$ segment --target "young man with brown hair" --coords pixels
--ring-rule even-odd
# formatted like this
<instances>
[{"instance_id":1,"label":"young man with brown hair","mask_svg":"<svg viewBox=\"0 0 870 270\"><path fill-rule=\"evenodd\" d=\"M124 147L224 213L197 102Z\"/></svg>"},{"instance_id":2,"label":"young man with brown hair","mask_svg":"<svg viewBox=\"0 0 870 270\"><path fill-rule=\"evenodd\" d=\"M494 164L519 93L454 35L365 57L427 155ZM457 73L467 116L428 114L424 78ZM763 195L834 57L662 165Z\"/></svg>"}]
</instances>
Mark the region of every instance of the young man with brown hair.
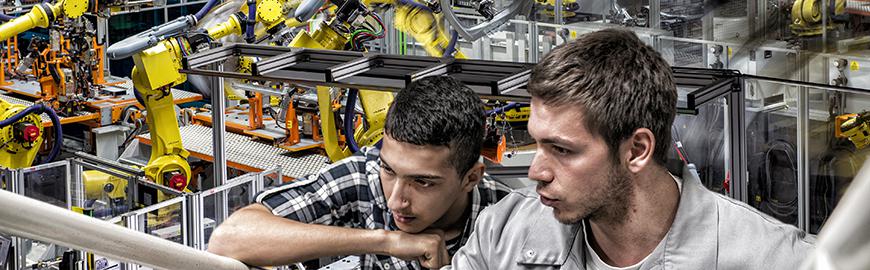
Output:
<instances>
[{"instance_id":1,"label":"young man with brown hair","mask_svg":"<svg viewBox=\"0 0 870 270\"><path fill-rule=\"evenodd\" d=\"M453 259L453 269L795 269L813 247L814 239L791 225L786 225L742 203L707 190L694 174L684 172L681 177L674 176L665 168L666 154L671 144L670 129L676 114L677 90L670 67L654 49L640 41L634 33L624 29L609 29L587 34L552 51L533 69L528 90L532 97L529 132L537 143L537 151L529 170L529 179L539 182L536 189L525 189L513 192L497 204L485 210L478 219L474 235Z\"/></svg>"},{"instance_id":2,"label":"young man with brown hair","mask_svg":"<svg viewBox=\"0 0 870 270\"><path fill-rule=\"evenodd\" d=\"M284 265L324 257L361 255L361 269L404 269L437 268L449 263L451 257L468 239L477 216L483 208L493 204L510 192L509 188L485 176L483 164L479 161L485 126L483 104L473 91L454 78L443 76L421 78L399 92L389 110L385 125L385 134L381 149L366 147L356 154L329 166L318 173L259 194L254 204L236 212L216 229L207 247L210 252L234 258L251 265Z\"/></svg>"}]
</instances>

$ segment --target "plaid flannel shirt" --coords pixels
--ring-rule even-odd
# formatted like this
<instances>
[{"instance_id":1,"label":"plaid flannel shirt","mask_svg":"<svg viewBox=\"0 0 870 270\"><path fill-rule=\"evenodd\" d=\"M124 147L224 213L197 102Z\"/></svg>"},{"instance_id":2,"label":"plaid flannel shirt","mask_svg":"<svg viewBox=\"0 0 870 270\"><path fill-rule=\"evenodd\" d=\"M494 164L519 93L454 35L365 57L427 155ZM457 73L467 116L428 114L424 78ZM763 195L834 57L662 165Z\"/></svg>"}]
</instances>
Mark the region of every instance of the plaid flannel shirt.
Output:
<instances>
[{"instance_id":1,"label":"plaid flannel shirt","mask_svg":"<svg viewBox=\"0 0 870 270\"><path fill-rule=\"evenodd\" d=\"M380 165L379 149L365 146L356 154L333 164L310 176L287 183L281 186L264 191L256 196L256 202L263 204L275 215L306 223L339 226L366 229L398 230L388 208L379 177ZM485 175L472 194L470 219L460 237L447 242L448 251L451 256L466 242L474 227L474 222L483 208L494 204L511 192L510 188ZM360 256L361 269L422 269L417 261L405 261L394 257L370 254Z\"/></svg>"}]
</instances>

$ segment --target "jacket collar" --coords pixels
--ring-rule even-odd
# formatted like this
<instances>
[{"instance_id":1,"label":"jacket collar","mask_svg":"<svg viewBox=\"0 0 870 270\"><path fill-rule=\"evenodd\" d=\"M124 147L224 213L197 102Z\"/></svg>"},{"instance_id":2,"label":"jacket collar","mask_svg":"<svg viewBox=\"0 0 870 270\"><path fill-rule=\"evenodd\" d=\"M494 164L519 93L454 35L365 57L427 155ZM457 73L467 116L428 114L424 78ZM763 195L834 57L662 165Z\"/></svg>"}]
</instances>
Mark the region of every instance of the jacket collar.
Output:
<instances>
[{"instance_id":1,"label":"jacket collar","mask_svg":"<svg viewBox=\"0 0 870 270\"><path fill-rule=\"evenodd\" d=\"M709 244L718 242L718 209L714 198L701 183L697 174L687 166L683 169L680 201L674 221L665 239L663 252L653 257L641 267L641 270L658 268L677 265L686 269L703 269L710 265L715 265L718 252L715 244ZM521 254L516 254L517 263L539 265L564 265L569 256L576 256L580 269L586 265L583 240L582 224L565 225L559 222L554 217L552 208L546 207L537 202L536 208L540 209L537 215L529 217L531 225L522 244Z\"/></svg>"},{"instance_id":2,"label":"jacket collar","mask_svg":"<svg viewBox=\"0 0 870 270\"><path fill-rule=\"evenodd\" d=\"M578 233L582 233L580 224L574 224L568 225L560 223L555 218L552 208L541 205L539 201L533 208L540 209L536 215L528 217L530 225L526 237L522 243L521 254L516 254L517 263L521 264L544 265L563 265L574 250L576 240Z\"/></svg>"},{"instance_id":3,"label":"jacket collar","mask_svg":"<svg viewBox=\"0 0 870 270\"><path fill-rule=\"evenodd\" d=\"M664 241L664 251L656 257L652 263L647 263L641 270L660 265L666 268L672 268L677 267L687 269L704 269L716 264L717 258L719 212L715 198L707 188L702 185L696 172L688 166L683 168L682 181L682 190L679 205L672 225Z\"/></svg>"}]
</instances>

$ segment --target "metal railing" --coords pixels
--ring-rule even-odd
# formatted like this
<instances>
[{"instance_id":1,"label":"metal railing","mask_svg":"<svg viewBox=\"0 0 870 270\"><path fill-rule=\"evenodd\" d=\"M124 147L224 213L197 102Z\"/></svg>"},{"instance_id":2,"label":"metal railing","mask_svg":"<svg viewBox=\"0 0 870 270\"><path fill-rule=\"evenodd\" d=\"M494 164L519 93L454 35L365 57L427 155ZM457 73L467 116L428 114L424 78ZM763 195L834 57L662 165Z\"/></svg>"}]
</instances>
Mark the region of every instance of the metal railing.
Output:
<instances>
[{"instance_id":1,"label":"metal railing","mask_svg":"<svg viewBox=\"0 0 870 270\"><path fill-rule=\"evenodd\" d=\"M190 256L195 249L200 253L207 248L208 233L228 217L231 212L253 202L255 194L264 189L282 183L281 166L258 173L250 173L231 179L224 185L197 193L171 194L175 196L149 206L124 213L115 213L101 220L69 210L84 206L85 197L82 176L85 169L116 173L128 182L126 203L139 205L130 190L142 184L138 179L127 179L127 175L118 171L120 165L104 166L104 160L94 159L84 162L80 157L58 162L16 170L5 171L4 176L8 191L0 201L4 208L0 213L0 233L8 233L12 235L14 255L9 269L28 269L33 266L59 262L60 253L69 250L81 251L79 258L90 258L87 253L93 254L92 260L121 265L123 269L137 269L139 264L149 267L155 267L154 262L142 261L153 257L127 257L127 251L142 253L155 249L168 250L172 253ZM49 192L36 187L45 185L33 181L43 178L63 187L63 191ZM188 263L173 265L174 261L159 261L156 267L163 269L191 269ZM71 216L77 217L68 224L56 220L65 220ZM165 258L164 252L153 253L154 258ZM200 269L236 269L232 268L215 268L209 264ZM187 251L172 251L183 246ZM106 226L111 227L113 231L105 231ZM63 216L55 214L63 211ZM53 207L44 210L46 205Z\"/></svg>"},{"instance_id":2,"label":"metal railing","mask_svg":"<svg viewBox=\"0 0 870 270\"><path fill-rule=\"evenodd\" d=\"M56 244L99 254L117 260L134 263L157 269L219 269L248 270L247 266L236 260L220 256L129 229L101 220L86 216L27 197L0 190L0 217L0 231L17 236Z\"/></svg>"}]
</instances>

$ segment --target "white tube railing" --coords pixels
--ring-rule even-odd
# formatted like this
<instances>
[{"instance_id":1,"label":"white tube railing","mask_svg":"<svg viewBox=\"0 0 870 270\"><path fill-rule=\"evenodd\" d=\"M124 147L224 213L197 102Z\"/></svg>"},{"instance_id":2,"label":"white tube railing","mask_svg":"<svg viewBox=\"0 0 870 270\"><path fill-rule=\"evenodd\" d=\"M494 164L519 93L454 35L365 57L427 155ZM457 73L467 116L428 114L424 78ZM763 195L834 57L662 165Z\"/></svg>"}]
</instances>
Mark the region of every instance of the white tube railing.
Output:
<instances>
[{"instance_id":1,"label":"white tube railing","mask_svg":"<svg viewBox=\"0 0 870 270\"><path fill-rule=\"evenodd\" d=\"M132 230L104 221L83 215L36 200L0 189L0 231L20 237L41 241L90 252L116 260L130 262L157 269L216 269L249 270L249 268L239 261L192 248L154 236Z\"/></svg>"},{"instance_id":2,"label":"white tube railing","mask_svg":"<svg viewBox=\"0 0 870 270\"><path fill-rule=\"evenodd\" d=\"M867 255L870 250L870 232L866 229L870 223L870 214L867 210L867 206L870 201L870 165L870 157L868 157L863 166L853 179L846 192L821 230L815 249L800 269L806 270L813 269L820 270L835 269L839 270L866 269L870 266L870 259Z\"/></svg>"}]
</instances>

